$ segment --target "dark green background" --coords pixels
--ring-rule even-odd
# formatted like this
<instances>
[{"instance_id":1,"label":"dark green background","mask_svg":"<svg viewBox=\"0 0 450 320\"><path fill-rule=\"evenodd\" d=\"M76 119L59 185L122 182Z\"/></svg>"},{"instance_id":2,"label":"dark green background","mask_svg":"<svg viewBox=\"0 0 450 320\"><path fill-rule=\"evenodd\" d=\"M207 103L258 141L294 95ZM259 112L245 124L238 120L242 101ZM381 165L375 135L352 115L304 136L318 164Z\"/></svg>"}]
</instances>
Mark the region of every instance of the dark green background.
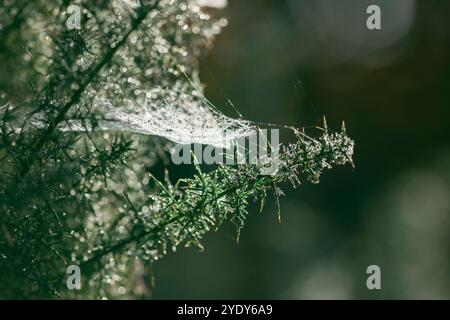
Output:
<instances>
[{"instance_id":1,"label":"dark green background","mask_svg":"<svg viewBox=\"0 0 450 320\"><path fill-rule=\"evenodd\" d=\"M273 202L269 202L261 215L254 208L238 245L232 240L233 231L225 229L206 238L204 252L184 249L161 260L155 265L156 279L155 298L450 298L450 142L450 90L450 1L384 1L264 0L230 0L227 10L213 13L227 18L230 24L218 38L212 51L202 59L201 77L208 97L230 116L235 115L226 102L229 98L247 119L302 127L319 124L322 115L326 115L330 127L337 128L345 119L350 135L356 140L355 159L356 168L346 167L325 173L319 186L306 185L296 190L288 190L281 203L284 222L278 225ZM368 4L379 4L382 11L382 31L370 31L365 28ZM372 264L380 265L382 274L382 291L369 291L366 287L366 267ZM289 132L282 132L283 142L291 139Z\"/></svg>"}]
</instances>

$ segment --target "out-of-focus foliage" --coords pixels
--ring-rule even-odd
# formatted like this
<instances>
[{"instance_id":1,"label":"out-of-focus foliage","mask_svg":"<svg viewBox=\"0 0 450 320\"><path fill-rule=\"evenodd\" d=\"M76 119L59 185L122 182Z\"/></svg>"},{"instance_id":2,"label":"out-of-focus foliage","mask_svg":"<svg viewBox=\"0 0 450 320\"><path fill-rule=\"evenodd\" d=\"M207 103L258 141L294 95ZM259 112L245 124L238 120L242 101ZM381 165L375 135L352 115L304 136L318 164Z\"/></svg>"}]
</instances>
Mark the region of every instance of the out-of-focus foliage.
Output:
<instances>
[{"instance_id":1,"label":"out-of-focus foliage","mask_svg":"<svg viewBox=\"0 0 450 320\"><path fill-rule=\"evenodd\" d=\"M323 178L317 187L304 186L280 201L283 214L282 223L278 225L268 216L258 216L258 207L250 211L250 221L242 233L239 246L217 234L212 234L205 240L208 250L201 254L194 251L180 251L162 260L155 268L159 280L154 292L155 298L285 298L357 298L361 299L422 298L448 299L450 295L450 182L449 178L450 122L450 37L449 2L409 0L279 0L247 1L231 0L224 14L231 22L218 39L211 53L201 63L201 78L207 85L206 94L218 105L229 99L248 118L287 124L300 127L318 122L324 113L331 124L343 118L356 139L355 170L351 174L338 170ZM381 7L382 30L372 31L366 29L366 8L374 3ZM368 290L366 268L374 263L381 267L381 290ZM276 208L276 204L268 200L265 208Z\"/></svg>"}]
</instances>

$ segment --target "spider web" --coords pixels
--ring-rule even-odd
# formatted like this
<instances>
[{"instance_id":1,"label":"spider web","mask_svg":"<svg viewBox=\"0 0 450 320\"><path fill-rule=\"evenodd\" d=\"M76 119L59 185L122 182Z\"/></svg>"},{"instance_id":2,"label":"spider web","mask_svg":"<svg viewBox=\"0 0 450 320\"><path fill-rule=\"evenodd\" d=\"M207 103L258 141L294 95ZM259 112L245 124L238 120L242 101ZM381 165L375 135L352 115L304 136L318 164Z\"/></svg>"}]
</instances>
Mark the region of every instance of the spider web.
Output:
<instances>
[{"instance_id":1,"label":"spider web","mask_svg":"<svg viewBox=\"0 0 450 320\"><path fill-rule=\"evenodd\" d=\"M119 132L124 131L133 133L159 136L179 144L199 144L210 145L221 148L230 148L237 139L254 134L256 126L253 122L241 118L237 119L226 116L215 107L192 82L178 81L171 87L156 87L143 92L140 96L126 99L119 104L113 103L109 97L100 95L92 101L93 110L98 117L94 126L90 121L76 119L74 115L68 114L65 121L58 126L58 130L66 132L114 131ZM0 106L0 117L8 110L15 110L17 120L9 123L14 131L19 134L23 129L42 129L46 127L45 115L41 113L34 114L30 117L26 115L26 111L21 108L16 108L10 104ZM78 105L73 109L79 109Z\"/></svg>"},{"instance_id":2,"label":"spider web","mask_svg":"<svg viewBox=\"0 0 450 320\"><path fill-rule=\"evenodd\" d=\"M236 119L226 116L207 100L199 90L188 93L182 85L177 84L172 88L155 88L149 90L136 99L127 99L119 106L113 106L112 102L105 98L99 98L94 101L95 108L101 110L102 117L98 124L93 130L127 131L139 134L144 134L160 136L179 144L202 144L228 148L237 139L248 136L254 133L255 125L250 121L242 119ZM81 125L79 121L69 120L60 128L64 131L85 131L87 127Z\"/></svg>"}]
</instances>

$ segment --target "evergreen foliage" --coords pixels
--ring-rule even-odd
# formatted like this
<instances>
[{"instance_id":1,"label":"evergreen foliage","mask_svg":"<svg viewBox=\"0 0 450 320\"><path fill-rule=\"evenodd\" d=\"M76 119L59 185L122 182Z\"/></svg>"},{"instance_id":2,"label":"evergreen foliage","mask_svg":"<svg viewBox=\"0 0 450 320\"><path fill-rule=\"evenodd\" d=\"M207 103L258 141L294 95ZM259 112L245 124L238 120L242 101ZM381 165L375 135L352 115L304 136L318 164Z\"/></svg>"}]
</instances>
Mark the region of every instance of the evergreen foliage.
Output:
<instances>
[{"instance_id":1,"label":"evergreen foliage","mask_svg":"<svg viewBox=\"0 0 450 320\"><path fill-rule=\"evenodd\" d=\"M196 175L172 184L166 170L164 179L156 180L154 169L158 162L165 163L172 144L163 138L116 131L96 131L97 124L105 118L100 101L107 101L114 106L141 99L144 88L159 88L160 92L196 103L190 81L200 85L198 77L198 59L225 24L224 19L214 20L193 0L114 1L106 0L88 1L2 0L0 7L0 164L0 298L42 298L75 297L94 298L149 297L153 283L152 264L181 245L192 245L201 249L203 235L229 221L235 225L239 236L247 217L249 204L259 201L262 208L268 195L273 194L276 200L284 194L280 187L288 181L297 186L302 182L318 183L323 170L352 162L353 144L343 128L340 132L330 133L325 125L310 137L300 130L295 131L296 141L281 148L280 155L280 170L273 176L260 176L261 164L221 165L207 173L202 172L199 165L195 163ZM69 291L66 286L66 268L73 264L80 265L82 273L82 291ZM79 5L83 10L81 29L68 30L66 8L72 4ZM85 130L71 131L66 128L75 119Z\"/></svg>"}]
</instances>

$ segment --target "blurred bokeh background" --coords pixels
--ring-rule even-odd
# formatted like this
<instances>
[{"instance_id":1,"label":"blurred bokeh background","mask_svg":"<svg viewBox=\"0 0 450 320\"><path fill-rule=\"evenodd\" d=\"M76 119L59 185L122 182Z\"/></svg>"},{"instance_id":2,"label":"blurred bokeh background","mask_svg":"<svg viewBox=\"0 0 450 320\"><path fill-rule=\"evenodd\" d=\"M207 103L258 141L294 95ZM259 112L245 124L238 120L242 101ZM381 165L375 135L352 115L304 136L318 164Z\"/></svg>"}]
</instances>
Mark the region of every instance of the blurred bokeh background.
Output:
<instances>
[{"instance_id":1,"label":"blurred bokeh background","mask_svg":"<svg viewBox=\"0 0 450 320\"><path fill-rule=\"evenodd\" d=\"M189 248L170 255L155 264L156 282L153 298L253 298L257 299L358 298L450 298L450 5L449 1L388 0L384 1L348 0L230 0L226 10L212 13L228 18L230 24L218 38L212 51L203 58L201 76L208 97L230 116L235 115L226 102L229 98L246 118L257 121L284 124L300 127L317 125L325 114L330 127L337 128L344 119L350 134L356 141L355 160L356 168L340 168L324 175L321 184L287 191L287 196L281 200L283 223L277 223L274 204L269 202L261 215L255 207L237 245L233 238L233 231L225 229L206 238L204 253ZM366 28L366 9L371 3L381 6L382 29L371 31ZM380 265L382 290L369 291L366 286L366 268L372 264ZM287 131L281 137L285 142L292 138Z\"/></svg>"}]
</instances>

